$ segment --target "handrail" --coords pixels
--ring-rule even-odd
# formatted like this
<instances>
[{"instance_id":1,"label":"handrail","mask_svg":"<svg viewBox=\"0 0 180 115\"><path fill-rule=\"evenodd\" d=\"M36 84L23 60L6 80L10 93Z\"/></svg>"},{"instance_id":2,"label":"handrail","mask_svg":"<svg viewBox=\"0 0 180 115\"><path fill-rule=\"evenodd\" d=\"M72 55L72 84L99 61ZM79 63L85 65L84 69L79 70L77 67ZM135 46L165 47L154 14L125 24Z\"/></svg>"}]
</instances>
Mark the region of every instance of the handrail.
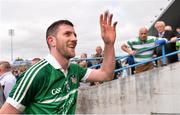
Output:
<instances>
[{"instance_id":1,"label":"handrail","mask_svg":"<svg viewBox=\"0 0 180 115\"><path fill-rule=\"evenodd\" d=\"M156 48L160 46L162 47L162 56L164 57L160 57L162 58L162 62L165 66L166 62L166 59L164 55L165 55L165 43L164 45L156 45L152 47L148 48L147 49L138 51L136 54L142 53ZM117 58L114 60L124 59L122 58L126 58L131 55L124 55L126 56L122 56L116 57ZM90 67L91 68L97 67L102 65L101 64L97 64ZM168 41L166 44L171 43L173 42ZM177 38L177 42L178 40L179 42L180 38ZM172 53L172 55L173 55L173 54ZM161 58L159 58L159 59L160 59ZM140 65L140 64L139 63L139 65Z\"/></svg>"},{"instance_id":2,"label":"handrail","mask_svg":"<svg viewBox=\"0 0 180 115\"><path fill-rule=\"evenodd\" d=\"M92 60L103 59L105 57L97 57L93 58L86 58L74 59L69 60L71 61L75 61L88 60Z\"/></svg>"},{"instance_id":3,"label":"handrail","mask_svg":"<svg viewBox=\"0 0 180 115\"><path fill-rule=\"evenodd\" d=\"M180 51L176 51L171 53L165 54L165 43L164 45L159 45L154 47L158 47L161 46L162 48L162 56L159 56L155 58L148 60L136 63L132 65L126 66L119 69L114 70L115 73L123 70L126 69L140 65L145 63L150 62L161 59L162 58L163 65L166 65L166 57L169 56L179 53L180 53ZM180 38L177 38L177 42L178 40L179 42ZM167 42L166 44L171 43L173 42ZM151 49L150 47L149 49Z\"/></svg>"},{"instance_id":4,"label":"handrail","mask_svg":"<svg viewBox=\"0 0 180 115\"><path fill-rule=\"evenodd\" d=\"M115 73L120 71L124 69L126 69L137 66L138 65L144 64L150 62L160 59L165 56L162 56L164 55L157 57L150 60L148 60L136 63L132 65L129 65L119 69L114 70ZM165 55L166 57L169 56L179 53L180 53L180 51L176 51Z\"/></svg>"},{"instance_id":5,"label":"handrail","mask_svg":"<svg viewBox=\"0 0 180 115\"><path fill-rule=\"evenodd\" d=\"M124 67L123 67L119 69L114 70L115 73L120 71L124 69L126 69L140 65L145 63L150 62L161 59L162 57L162 62L164 66L166 63L166 57L172 55L179 53L180 53L180 51L176 51L168 54L165 54L165 43L164 45L156 45L152 47L148 48L147 49L138 51L136 54L142 53L156 48L160 46L162 47L162 56L157 57L152 59L140 62L139 62L135 64ZM73 59L70 61L74 61L87 60L93 60L102 59L105 57L98 57L94 58L85 58L77 59ZM131 55L125 55L123 56L119 56L115 57L115 60L123 59L128 57ZM100 66L101 66L102 62L101 64L92 65L92 66L88 68L94 68ZM166 44L171 43L173 42L168 41ZM178 40L179 42L180 38L177 38L177 42Z\"/></svg>"},{"instance_id":6,"label":"handrail","mask_svg":"<svg viewBox=\"0 0 180 115\"><path fill-rule=\"evenodd\" d=\"M156 45L156 46L151 47L144 50L138 51L137 54L147 51L151 50L159 46L160 45ZM117 60L129 57L131 55L124 55L126 56L122 56L116 57L115 61L116 60ZM89 68L93 68L96 67L101 66L101 64L97 64L92 66Z\"/></svg>"}]
</instances>

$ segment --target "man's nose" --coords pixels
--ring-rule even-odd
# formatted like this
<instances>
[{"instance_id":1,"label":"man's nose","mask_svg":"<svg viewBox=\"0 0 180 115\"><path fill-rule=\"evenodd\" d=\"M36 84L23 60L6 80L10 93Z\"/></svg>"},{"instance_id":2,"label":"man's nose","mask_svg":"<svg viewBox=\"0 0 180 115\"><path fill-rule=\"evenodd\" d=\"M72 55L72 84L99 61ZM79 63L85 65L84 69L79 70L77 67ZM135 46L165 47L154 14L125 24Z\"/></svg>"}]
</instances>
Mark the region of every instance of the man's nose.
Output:
<instances>
[{"instance_id":1,"label":"man's nose","mask_svg":"<svg viewBox=\"0 0 180 115\"><path fill-rule=\"evenodd\" d=\"M77 37L74 35L72 38L73 41L77 41Z\"/></svg>"}]
</instances>

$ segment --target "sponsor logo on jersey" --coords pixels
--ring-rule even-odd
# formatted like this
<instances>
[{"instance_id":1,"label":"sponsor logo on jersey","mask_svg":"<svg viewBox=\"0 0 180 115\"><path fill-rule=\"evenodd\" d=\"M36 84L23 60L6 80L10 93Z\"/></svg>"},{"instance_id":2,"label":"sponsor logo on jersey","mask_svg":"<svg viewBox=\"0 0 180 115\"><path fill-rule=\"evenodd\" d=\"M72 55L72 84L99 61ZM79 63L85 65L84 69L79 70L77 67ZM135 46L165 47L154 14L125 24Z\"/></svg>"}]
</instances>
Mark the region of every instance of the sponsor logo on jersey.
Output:
<instances>
[{"instance_id":1,"label":"sponsor logo on jersey","mask_svg":"<svg viewBox=\"0 0 180 115\"><path fill-rule=\"evenodd\" d=\"M61 88L59 87L60 88L56 88L51 90L51 94L54 95L59 94L61 92Z\"/></svg>"}]
</instances>

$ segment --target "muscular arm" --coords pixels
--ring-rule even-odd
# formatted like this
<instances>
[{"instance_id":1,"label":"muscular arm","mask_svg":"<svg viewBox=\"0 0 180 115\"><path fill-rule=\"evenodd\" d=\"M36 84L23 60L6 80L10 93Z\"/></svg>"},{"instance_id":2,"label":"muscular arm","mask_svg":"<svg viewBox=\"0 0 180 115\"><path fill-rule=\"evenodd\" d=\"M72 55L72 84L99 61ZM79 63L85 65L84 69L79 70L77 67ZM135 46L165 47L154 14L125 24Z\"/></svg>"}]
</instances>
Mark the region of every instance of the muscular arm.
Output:
<instances>
[{"instance_id":1,"label":"muscular arm","mask_svg":"<svg viewBox=\"0 0 180 115\"><path fill-rule=\"evenodd\" d=\"M89 81L105 81L113 79L113 75L115 67L115 54L114 45L116 37L116 26L117 22L114 22L112 25L112 17L114 16L107 11L103 14L101 14L100 19L100 21L101 35L104 42L104 57L101 68L96 70L97 69L92 70L92 71L87 79Z\"/></svg>"},{"instance_id":2,"label":"muscular arm","mask_svg":"<svg viewBox=\"0 0 180 115\"><path fill-rule=\"evenodd\" d=\"M5 102L1 108L0 110L0 114L20 114L22 112L19 111L10 104L6 102Z\"/></svg>"}]
</instances>

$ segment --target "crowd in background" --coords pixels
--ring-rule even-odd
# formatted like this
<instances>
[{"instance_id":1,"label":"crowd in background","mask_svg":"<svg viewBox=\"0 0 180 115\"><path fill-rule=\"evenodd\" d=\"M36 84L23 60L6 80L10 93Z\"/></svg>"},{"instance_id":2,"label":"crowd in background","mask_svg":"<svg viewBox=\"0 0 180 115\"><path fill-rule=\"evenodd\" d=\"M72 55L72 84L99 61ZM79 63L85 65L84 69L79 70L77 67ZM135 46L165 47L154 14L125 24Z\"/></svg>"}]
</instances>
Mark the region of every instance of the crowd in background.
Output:
<instances>
[{"instance_id":1,"label":"crowd in background","mask_svg":"<svg viewBox=\"0 0 180 115\"><path fill-rule=\"evenodd\" d=\"M137 38L135 37L134 41L129 41L121 46L121 49L129 54L129 57L123 60L116 60L116 69L122 68L122 67L134 64L147 59L151 59L162 55L162 52L160 48L157 48L149 53L149 57L146 56L145 53L139 53L138 55L138 51L143 49L148 46L153 46L157 44L160 45L165 42L171 42L165 45L166 52L164 53L171 53L175 51L180 50L180 41L177 41L177 38L180 37L180 27L176 28L171 27L170 25L166 25L163 21L157 21L155 25L157 32L156 36L148 36L148 29L142 26L139 30L139 35ZM4 97L0 100L5 100L7 98L8 94L12 88L15 83L17 78L24 72L29 68L29 66L23 65L15 66L15 67L10 65L8 61L0 61L0 88L1 92L0 92L3 96ZM84 52L80 55L80 59L78 61L74 61L80 66L84 68L88 68L98 64L101 64L103 59L103 49L100 45L95 48L95 53L93 54L89 57L87 56L88 54ZM150 62L143 64L139 66L130 68L130 74L134 74L153 69L155 67L159 66L163 63L159 61L154 61L156 62ZM177 62L180 57L180 52L177 56L177 54L167 57L167 64ZM114 79L117 79L122 77L125 76L122 70L114 74ZM84 86L100 85L103 82L94 82L90 83L83 83L80 85ZM33 65L42 59L38 58L35 58L33 59L32 60L31 65ZM100 66L99 66L92 67L96 69L100 68ZM94 59L87 59L85 58L96 58ZM139 48L137 48L137 45L139 45ZM175 29L177 31L172 31ZM160 40L158 42L156 39ZM160 39L158 38L162 38L164 39ZM152 44L153 42L153 45L149 45ZM5 101L0 101L3 102Z\"/></svg>"}]
</instances>

